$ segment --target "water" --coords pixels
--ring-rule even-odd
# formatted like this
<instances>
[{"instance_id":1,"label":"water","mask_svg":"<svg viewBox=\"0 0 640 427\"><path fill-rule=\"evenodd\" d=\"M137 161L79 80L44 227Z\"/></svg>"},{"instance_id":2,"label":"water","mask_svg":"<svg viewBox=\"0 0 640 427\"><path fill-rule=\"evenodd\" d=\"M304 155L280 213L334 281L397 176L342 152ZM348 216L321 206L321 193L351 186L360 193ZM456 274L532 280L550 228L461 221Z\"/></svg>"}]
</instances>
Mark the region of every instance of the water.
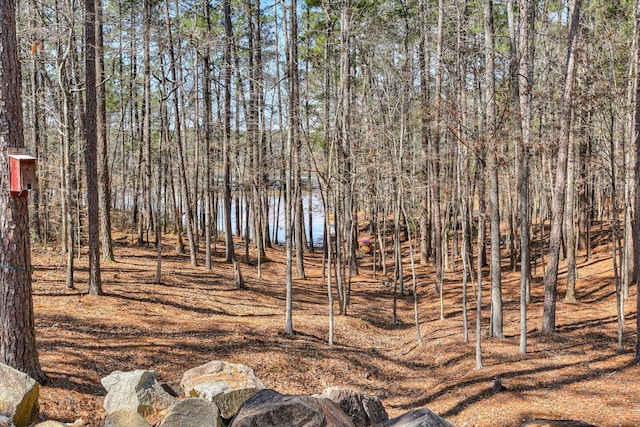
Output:
<instances>
[{"instance_id":1,"label":"water","mask_svg":"<svg viewBox=\"0 0 640 427\"><path fill-rule=\"evenodd\" d=\"M322 247L324 243L324 208L321 196L318 190L313 190L311 195L307 194L302 194L302 201L304 214L305 230L307 235L307 239L311 239L310 232L313 239L313 243L315 247ZM276 232L277 238L277 242L282 245L285 241L285 220L284 215L285 205L284 196L280 198L275 194L269 197L269 224L271 236L273 240L274 227L276 215L278 219ZM224 213L223 200L219 198L218 205L218 222L217 227L219 231L224 231ZM241 234L245 235L245 212L243 204L241 202L239 215L240 215ZM237 214L235 200L231 207L231 216L232 230L235 236L235 226ZM309 230L309 199L311 196L312 214L312 226ZM251 220L249 226L252 227Z\"/></svg>"}]
</instances>

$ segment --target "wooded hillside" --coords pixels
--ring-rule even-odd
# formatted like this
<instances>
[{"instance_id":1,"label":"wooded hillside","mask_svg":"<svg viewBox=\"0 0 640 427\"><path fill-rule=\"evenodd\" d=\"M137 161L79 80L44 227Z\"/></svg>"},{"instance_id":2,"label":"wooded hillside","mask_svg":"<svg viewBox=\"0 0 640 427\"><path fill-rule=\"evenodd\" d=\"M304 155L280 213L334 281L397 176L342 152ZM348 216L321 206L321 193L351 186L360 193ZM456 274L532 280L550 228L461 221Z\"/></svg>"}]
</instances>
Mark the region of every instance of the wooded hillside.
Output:
<instances>
[{"instance_id":1,"label":"wooded hillside","mask_svg":"<svg viewBox=\"0 0 640 427\"><path fill-rule=\"evenodd\" d=\"M354 293L363 276L391 290L379 304L393 307L378 327L399 325L398 301L412 297L416 346L423 346L431 337L420 328L425 315L420 299L430 294L442 322L455 314L479 370L486 365L482 348L499 346L516 335L519 355L542 351L568 325L556 317L558 303L582 307L589 298L575 285L597 259L596 248L606 250L612 272L596 292L613 292L614 318L617 334L614 352L638 351L630 299L640 252L634 251L636 212L640 207L639 131L640 123L640 11L637 1L524 0L290 1L265 3L258 0L116 2L27 0L16 7L9 1L4 12L16 10L16 60L8 56L0 70L4 88L19 80L15 93L1 96L9 107L0 109L0 149L22 149L37 158L37 183L28 196L31 243L63 256L66 288L99 296L109 292L115 276L101 274L124 260L124 250L113 242L113 229L143 250L155 248L155 285L166 286L167 268L186 268L170 261L177 256L196 277L214 277L232 266L234 289L242 290L245 275L253 275L254 283L278 278L283 316L272 321L288 337L304 331L295 316L305 292L293 292L313 277L323 285L327 333L319 338L330 346L346 339L338 333L336 315L355 316ZM24 316L33 318L28 237L21 263L0 255L0 298L20 275ZM4 192L0 213L25 210L24 194ZM36 359L19 367L44 380ZM10 331L15 309L5 308L0 324ZM269 261L282 252L283 272L270 271ZM8 346L3 334L1 357L14 365ZM84 257L88 257L88 278L80 273ZM0 184L8 186L8 171L1 171ZM529 344L531 331L545 336Z\"/></svg>"}]
</instances>

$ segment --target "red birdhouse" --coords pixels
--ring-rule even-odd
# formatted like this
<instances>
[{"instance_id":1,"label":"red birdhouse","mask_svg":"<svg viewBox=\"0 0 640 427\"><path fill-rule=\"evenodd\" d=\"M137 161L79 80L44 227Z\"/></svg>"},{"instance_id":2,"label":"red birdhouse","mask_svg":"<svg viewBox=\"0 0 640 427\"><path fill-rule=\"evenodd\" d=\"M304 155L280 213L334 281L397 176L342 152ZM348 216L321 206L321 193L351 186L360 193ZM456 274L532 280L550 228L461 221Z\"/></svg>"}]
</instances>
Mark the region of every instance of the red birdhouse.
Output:
<instances>
[{"instance_id":1,"label":"red birdhouse","mask_svg":"<svg viewBox=\"0 0 640 427\"><path fill-rule=\"evenodd\" d=\"M10 195L13 197L26 197L29 191L35 188L36 182L36 158L25 154L9 154L10 190Z\"/></svg>"}]
</instances>

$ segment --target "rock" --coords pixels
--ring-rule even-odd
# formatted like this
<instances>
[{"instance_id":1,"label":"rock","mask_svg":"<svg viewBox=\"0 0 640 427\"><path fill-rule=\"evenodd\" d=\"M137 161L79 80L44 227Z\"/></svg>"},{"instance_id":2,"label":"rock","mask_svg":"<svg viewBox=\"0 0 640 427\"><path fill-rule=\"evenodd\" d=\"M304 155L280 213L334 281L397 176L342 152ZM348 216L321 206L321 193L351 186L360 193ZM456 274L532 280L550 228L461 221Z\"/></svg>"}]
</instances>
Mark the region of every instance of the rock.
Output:
<instances>
[{"instance_id":1,"label":"rock","mask_svg":"<svg viewBox=\"0 0 640 427\"><path fill-rule=\"evenodd\" d=\"M206 364L192 369L185 372L180 384L186 397L199 397L211 401L219 408L221 417L227 419L232 418L237 412L239 408L246 400L265 388L261 381L256 377L252 369L240 364L234 364L221 361L212 361Z\"/></svg>"},{"instance_id":2,"label":"rock","mask_svg":"<svg viewBox=\"0 0 640 427\"><path fill-rule=\"evenodd\" d=\"M12 425L10 418L6 417L7 416L0 415L0 427L15 427L13 423Z\"/></svg>"},{"instance_id":3,"label":"rock","mask_svg":"<svg viewBox=\"0 0 640 427\"><path fill-rule=\"evenodd\" d=\"M57 421L51 420L45 421L34 426L37 427L68 427L81 426L85 426L85 422L81 419L77 419L74 423L65 423Z\"/></svg>"},{"instance_id":4,"label":"rock","mask_svg":"<svg viewBox=\"0 0 640 427\"><path fill-rule=\"evenodd\" d=\"M118 410L108 414L105 419L104 427L150 427L150 424L138 413L133 411L127 410Z\"/></svg>"},{"instance_id":5,"label":"rock","mask_svg":"<svg viewBox=\"0 0 640 427\"><path fill-rule=\"evenodd\" d=\"M21 427L31 425L35 420L38 414L39 408L38 397L39 399L39 384L27 375L7 365L0 364L0 415L5 417L17 427Z\"/></svg>"},{"instance_id":6,"label":"rock","mask_svg":"<svg viewBox=\"0 0 640 427\"><path fill-rule=\"evenodd\" d=\"M63 423L58 421L49 420L38 424L34 427L68 427L70 424Z\"/></svg>"},{"instance_id":7,"label":"rock","mask_svg":"<svg viewBox=\"0 0 640 427\"><path fill-rule=\"evenodd\" d=\"M169 394L156 380L156 376L155 371L137 370L128 372L115 371L101 380L102 385L108 392L104 401L104 408L108 414L120 410L129 410L145 416L151 413L165 409L172 405L177 399Z\"/></svg>"},{"instance_id":8,"label":"rock","mask_svg":"<svg viewBox=\"0 0 640 427\"><path fill-rule=\"evenodd\" d=\"M401 416L395 418L383 423L375 425L377 427L454 427L452 424L428 409L420 409L411 411Z\"/></svg>"},{"instance_id":9,"label":"rock","mask_svg":"<svg viewBox=\"0 0 640 427\"><path fill-rule=\"evenodd\" d=\"M570 420L560 420L540 419L531 420L525 421L520 424L521 427L595 427L594 425L586 423L580 421Z\"/></svg>"},{"instance_id":10,"label":"rock","mask_svg":"<svg viewBox=\"0 0 640 427\"><path fill-rule=\"evenodd\" d=\"M186 426L193 427L220 427L223 425L219 415L219 411L215 404L207 400L199 398L189 398L175 404L169 409L160 426L161 427L182 427Z\"/></svg>"},{"instance_id":11,"label":"rock","mask_svg":"<svg viewBox=\"0 0 640 427\"><path fill-rule=\"evenodd\" d=\"M328 399L308 396L301 396L283 395L273 390L261 390L243 404L232 421L229 427L281 427L285 426L308 427L322 427L326 426L339 427L353 427L354 425L347 415L332 401Z\"/></svg>"},{"instance_id":12,"label":"rock","mask_svg":"<svg viewBox=\"0 0 640 427\"><path fill-rule=\"evenodd\" d=\"M388 421L388 415L381 402L376 396L368 395L349 389L337 387L329 387L324 390L320 397L327 398L336 403L346 415L348 415L356 427L361 427L370 426Z\"/></svg>"},{"instance_id":13,"label":"rock","mask_svg":"<svg viewBox=\"0 0 640 427\"><path fill-rule=\"evenodd\" d=\"M182 390L180 387L180 381L178 380L164 383L162 383L161 386L166 392L172 396L177 398L181 397L185 396L181 396Z\"/></svg>"}]
</instances>

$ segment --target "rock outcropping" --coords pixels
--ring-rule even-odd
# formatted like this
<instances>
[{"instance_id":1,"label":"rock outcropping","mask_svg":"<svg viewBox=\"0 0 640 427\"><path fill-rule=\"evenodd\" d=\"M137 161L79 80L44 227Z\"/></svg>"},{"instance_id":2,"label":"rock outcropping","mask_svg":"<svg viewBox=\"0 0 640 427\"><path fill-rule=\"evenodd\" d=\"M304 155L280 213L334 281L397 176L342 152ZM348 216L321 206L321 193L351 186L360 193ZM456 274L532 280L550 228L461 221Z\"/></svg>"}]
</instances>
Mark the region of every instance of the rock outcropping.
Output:
<instances>
[{"instance_id":1,"label":"rock outcropping","mask_svg":"<svg viewBox=\"0 0 640 427\"><path fill-rule=\"evenodd\" d=\"M0 364L0 427L4 424L10 425L12 424L17 427L29 426L35 421L39 410L39 384L27 375L5 364Z\"/></svg>"},{"instance_id":2,"label":"rock outcropping","mask_svg":"<svg viewBox=\"0 0 640 427\"><path fill-rule=\"evenodd\" d=\"M150 427L154 425L162 427L297 427L451 427L450 423L427 409L412 411L400 417L389 420L380 398L344 388L331 387L324 390L322 394L311 396L282 394L274 390L267 389L249 367L220 361L213 361L184 373L180 386L185 393L181 398L171 386L158 382L155 371L139 370L126 372L115 371L100 381L107 392L103 405L106 412L104 427ZM37 420L39 385L26 375L0 363L0 427L20 427L31 426ZM36 425L36 427L58 427L83 426L83 421L79 420L71 424L50 420Z\"/></svg>"}]
</instances>

